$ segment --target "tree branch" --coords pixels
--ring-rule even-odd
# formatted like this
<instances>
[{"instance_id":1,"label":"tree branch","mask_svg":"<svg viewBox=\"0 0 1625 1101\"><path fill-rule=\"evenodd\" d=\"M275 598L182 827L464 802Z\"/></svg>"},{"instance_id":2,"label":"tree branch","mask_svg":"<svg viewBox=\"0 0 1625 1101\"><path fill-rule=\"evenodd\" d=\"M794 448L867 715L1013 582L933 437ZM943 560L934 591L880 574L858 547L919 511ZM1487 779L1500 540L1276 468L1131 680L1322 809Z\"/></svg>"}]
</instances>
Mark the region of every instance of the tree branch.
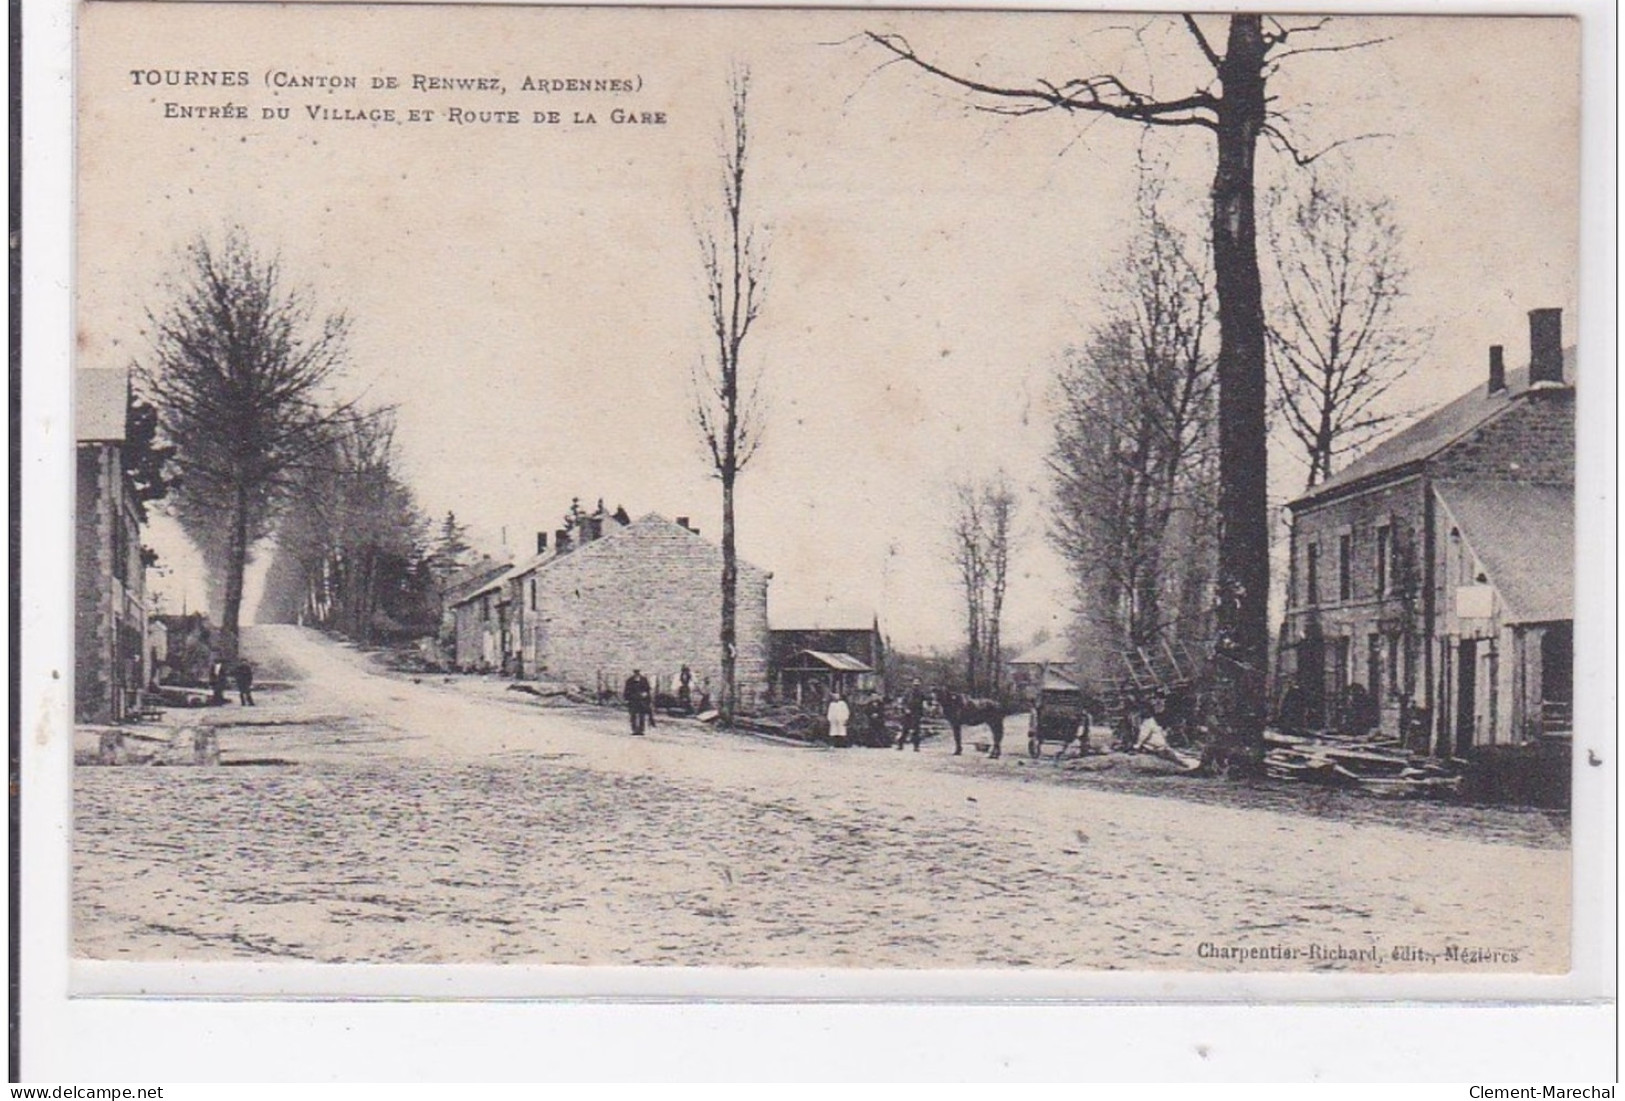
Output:
<instances>
[{"instance_id":1,"label":"tree branch","mask_svg":"<svg viewBox=\"0 0 1625 1101\"><path fill-rule=\"evenodd\" d=\"M1222 68L1223 60L1212 47L1197 23L1193 15L1185 13L1182 18L1190 33L1194 38L1204 55L1216 71Z\"/></svg>"},{"instance_id":2,"label":"tree branch","mask_svg":"<svg viewBox=\"0 0 1625 1101\"><path fill-rule=\"evenodd\" d=\"M974 109L1005 115L1024 115L1053 110L1094 112L1149 125L1216 127L1216 119L1200 112L1216 110L1218 99L1203 90L1175 100L1160 100L1127 87L1119 77L1109 74L1071 80L1059 85L1040 79L1034 87L1024 88L995 85L957 75L920 57L901 35L864 32L868 39L910 64L961 88L984 96L1018 101L1019 107L972 103Z\"/></svg>"}]
</instances>

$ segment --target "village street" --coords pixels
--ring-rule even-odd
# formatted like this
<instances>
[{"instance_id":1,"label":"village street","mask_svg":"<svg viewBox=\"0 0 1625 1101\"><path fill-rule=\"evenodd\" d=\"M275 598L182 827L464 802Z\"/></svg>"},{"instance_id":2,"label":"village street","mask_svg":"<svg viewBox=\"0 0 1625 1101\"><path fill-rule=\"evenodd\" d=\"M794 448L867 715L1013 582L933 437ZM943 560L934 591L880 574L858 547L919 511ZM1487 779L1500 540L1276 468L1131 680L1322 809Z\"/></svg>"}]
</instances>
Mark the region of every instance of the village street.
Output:
<instances>
[{"instance_id":1,"label":"village street","mask_svg":"<svg viewBox=\"0 0 1625 1101\"><path fill-rule=\"evenodd\" d=\"M170 712L169 723L216 724L224 767L75 767L75 954L104 960L288 958L330 962L488 962L814 966L1302 969L1329 966L1408 970L1393 948L1468 949L1471 961L1434 960L1423 969L1561 970L1566 967L1570 852L1563 845L1502 843L1363 822L1090 789L1014 752L997 762L971 752L956 760L939 737L920 752L802 747L671 722L633 740L615 711L545 705L492 679L387 674L368 656L292 626L250 628L247 645L268 678L257 707ZM1217 958L1203 945L1265 950L1376 949L1380 962Z\"/></svg>"}]
</instances>

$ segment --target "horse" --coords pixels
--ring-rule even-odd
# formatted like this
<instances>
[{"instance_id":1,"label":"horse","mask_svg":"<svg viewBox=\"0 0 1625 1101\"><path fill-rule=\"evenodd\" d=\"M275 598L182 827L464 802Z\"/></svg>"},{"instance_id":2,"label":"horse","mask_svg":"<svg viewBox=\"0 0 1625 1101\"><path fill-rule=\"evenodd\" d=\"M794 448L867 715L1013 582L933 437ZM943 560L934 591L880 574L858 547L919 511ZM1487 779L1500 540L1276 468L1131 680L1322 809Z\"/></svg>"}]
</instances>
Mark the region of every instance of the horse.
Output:
<instances>
[{"instance_id":1,"label":"horse","mask_svg":"<svg viewBox=\"0 0 1625 1101\"><path fill-rule=\"evenodd\" d=\"M952 730L955 746L954 755L962 755L962 727L984 725L990 730L993 739L989 758L1001 757L1006 710L998 700L982 697L971 697L950 689L938 688L934 693L937 704Z\"/></svg>"}]
</instances>

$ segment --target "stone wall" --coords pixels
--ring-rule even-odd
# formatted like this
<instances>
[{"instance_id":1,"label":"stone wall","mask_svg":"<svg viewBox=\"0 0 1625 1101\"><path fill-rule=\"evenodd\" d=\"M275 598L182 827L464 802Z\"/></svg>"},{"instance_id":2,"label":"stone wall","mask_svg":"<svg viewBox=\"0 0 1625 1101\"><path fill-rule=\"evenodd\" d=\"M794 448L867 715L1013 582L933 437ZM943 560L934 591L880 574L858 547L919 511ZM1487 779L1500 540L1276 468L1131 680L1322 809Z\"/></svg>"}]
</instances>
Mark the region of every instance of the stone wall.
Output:
<instances>
[{"instance_id":1,"label":"stone wall","mask_svg":"<svg viewBox=\"0 0 1625 1101\"><path fill-rule=\"evenodd\" d=\"M147 676L144 573L139 527L116 445L87 443L77 447L76 470L75 601L75 718L82 722L117 722L139 707L142 688Z\"/></svg>"},{"instance_id":2,"label":"stone wall","mask_svg":"<svg viewBox=\"0 0 1625 1101\"><path fill-rule=\"evenodd\" d=\"M528 588L521 595L539 669L529 671L593 688L604 684L617 690L634 668L639 668L664 691L684 664L692 669L696 694L703 688L716 698L720 684L720 607L721 551L718 545L666 519L650 515L549 563L536 572L536 610L530 612ZM748 705L766 692L768 669L767 572L741 561L739 567L737 619L737 676L742 702Z\"/></svg>"},{"instance_id":3,"label":"stone wall","mask_svg":"<svg viewBox=\"0 0 1625 1101\"><path fill-rule=\"evenodd\" d=\"M1576 460L1575 391L1571 388L1532 391L1519 399L1504 413L1435 456L1429 465L1433 478L1441 480L1491 480L1573 485Z\"/></svg>"},{"instance_id":4,"label":"stone wall","mask_svg":"<svg viewBox=\"0 0 1625 1101\"><path fill-rule=\"evenodd\" d=\"M113 513L111 495L103 491L108 483L112 449L101 445L81 445L77 450L76 492L75 681L75 720L82 722L112 722L112 666L115 631L113 598L110 581Z\"/></svg>"},{"instance_id":5,"label":"stone wall","mask_svg":"<svg viewBox=\"0 0 1625 1101\"><path fill-rule=\"evenodd\" d=\"M1317 634L1324 642L1323 689L1329 696L1337 686L1356 682L1371 689L1375 671L1380 727L1397 735L1409 662L1412 707L1427 708L1429 693L1423 650L1426 627L1422 597L1425 580L1425 485L1418 475L1301 511L1294 520L1285 641L1280 672L1302 676L1297 646ZM1318 547L1317 599L1311 599L1307 565L1311 546ZM1347 594L1341 585L1340 550L1346 537L1349 549ZM1389 540L1385 566L1379 564L1383 528ZM1411 599L1406 600L1407 574Z\"/></svg>"}]
</instances>

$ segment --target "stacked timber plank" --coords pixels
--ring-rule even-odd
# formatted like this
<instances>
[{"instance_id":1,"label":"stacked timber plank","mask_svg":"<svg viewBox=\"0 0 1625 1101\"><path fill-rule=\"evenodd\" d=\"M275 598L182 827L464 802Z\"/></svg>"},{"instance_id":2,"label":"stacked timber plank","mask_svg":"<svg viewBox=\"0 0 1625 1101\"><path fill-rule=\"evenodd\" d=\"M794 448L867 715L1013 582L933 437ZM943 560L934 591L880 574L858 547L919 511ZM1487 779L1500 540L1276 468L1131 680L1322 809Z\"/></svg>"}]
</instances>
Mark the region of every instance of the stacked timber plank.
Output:
<instances>
[{"instance_id":1,"label":"stacked timber plank","mask_svg":"<svg viewBox=\"0 0 1625 1101\"><path fill-rule=\"evenodd\" d=\"M1286 735L1272 730L1265 735L1269 747L1264 760L1269 777L1357 789L1375 795L1393 797L1432 796L1457 793L1463 780L1461 774L1444 762L1408 753L1397 740L1382 737L1352 738L1323 735Z\"/></svg>"}]
</instances>

